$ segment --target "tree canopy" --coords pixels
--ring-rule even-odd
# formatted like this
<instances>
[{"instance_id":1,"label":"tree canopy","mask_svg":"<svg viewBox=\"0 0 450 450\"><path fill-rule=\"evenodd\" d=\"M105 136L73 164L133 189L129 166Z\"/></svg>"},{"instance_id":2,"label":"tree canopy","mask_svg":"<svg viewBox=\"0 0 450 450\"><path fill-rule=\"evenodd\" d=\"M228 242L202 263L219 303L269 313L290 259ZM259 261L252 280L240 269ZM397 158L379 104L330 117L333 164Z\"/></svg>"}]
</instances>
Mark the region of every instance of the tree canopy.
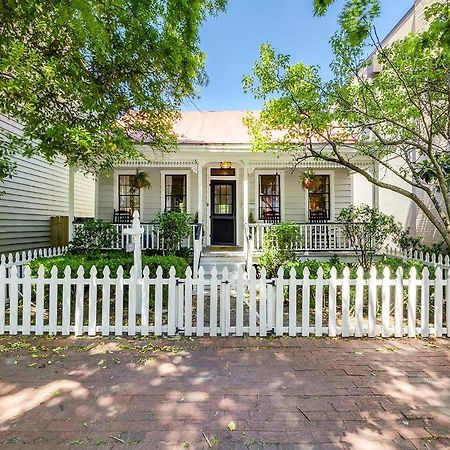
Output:
<instances>
[{"instance_id":1,"label":"tree canopy","mask_svg":"<svg viewBox=\"0 0 450 450\"><path fill-rule=\"evenodd\" d=\"M226 0L71 0L63 2L52 0L15 0L0 2L0 113L16 120L23 126L23 135L18 137L4 130L0 131L0 181L15 170L10 156L17 153L28 155L39 154L51 161L60 154L68 164L80 167L87 171L98 171L112 168L114 164L128 157L136 156L136 140L150 139L155 148L165 150L176 142L172 132L172 124L182 101L196 94L197 86L205 82L204 54L200 51L198 29L206 15L224 9Z\"/></svg>"},{"instance_id":2,"label":"tree canopy","mask_svg":"<svg viewBox=\"0 0 450 450\"><path fill-rule=\"evenodd\" d=\"M425 14L429 27L417 35L410 35L386 48L382 45L372 27L366 40L355 44L345 30L340 30L333 38L331 43L335 56L331 66L335 75L329 82L321 78L318 67L291 62L288 55L277 54L269 44L262 45L259 59L255 64L252 75L244 78L244 89L263 101L264 105L260 117L248 117L247 123L253 136L255 150L277 149L293 152L296 164L308 158L317 158L337 163L361 175L376 185L401 194L415 202L437 229L445 242L450 246L450 82L450 8L447 2L438 2L428 7ZM368 38L373 46L382 69L376 76L370 78L365 70L370 64L364 45ZM358 164L354 158L361 154L369 162L365 165ZM388 173L395 176L398 182L387 182L384 176ZM370 4L375 3L350 0L348 4ZM331 1L315 2L324 9ZM348 153L348 141L352 141L352 151Z\"/></svg>"}]
</instances>

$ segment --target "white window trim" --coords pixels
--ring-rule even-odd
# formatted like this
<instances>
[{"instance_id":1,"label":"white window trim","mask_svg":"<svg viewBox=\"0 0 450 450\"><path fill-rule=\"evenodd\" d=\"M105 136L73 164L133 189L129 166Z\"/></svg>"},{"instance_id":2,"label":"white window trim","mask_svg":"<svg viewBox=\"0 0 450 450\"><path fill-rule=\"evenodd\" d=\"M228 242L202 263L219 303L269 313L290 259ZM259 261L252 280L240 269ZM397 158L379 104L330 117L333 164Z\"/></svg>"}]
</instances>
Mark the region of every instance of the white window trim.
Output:
<instances>
[{"instance_id":1,"label":"white window trim","mask_svg":"<svg viewBox=\"0 0 450 450\"><path fill-rule=\"evenodd\" d=\"M114 210L118 211L119 207L119 175L132 175L136 174L136 169L125 169L121 170L116 170L114 173ZM145 223L144 216L144 189L140 189L139 195L140 199L139 209L140 215L140 220ZM111 217L111 222L113 219L113 211Z\"/></svg>"},{"instance_id":2,"label":"white window trim","mask_svg":"<svg viewBox=\"0 0 450 450\"><path fill-rule=\"evenodd\" d=\"M165 175L186 175L186 213L191 214L190 204L191 190L191 170L161 170L160 172L161 180L160 178L161 186L161 200L160 207L161 207L160 211L163 212L165 211Z\"/></svg>"},{"instance_id":3,"label":"white window trim","mask_svg":"<svg viewBox=\"0 0 450 450\"><path fill-rule=\"evenodd\" d=\"M259 218L260 203L259 190L259 175L279 175L280 179L280 209L281 207L280 221L285 221L285 170L254 170L255 180L254 184L255 186L255 205L254 218L257 223L263 223L264 221Z\"/></svg>"},{"instance_id":4,"label":"white window trim","mask_svg":"<svg viewBox=\"0 0 450 450\"><path fill-rule=\"evenodd\" d=\"M335 174L334 170L322 170L313 172L317 175L326 175L330 177L330 217L329 221L335 221ZM305 222L309 222L309 194L308 190L304 187L305 197Z\"/></svg>"}]
</instances>

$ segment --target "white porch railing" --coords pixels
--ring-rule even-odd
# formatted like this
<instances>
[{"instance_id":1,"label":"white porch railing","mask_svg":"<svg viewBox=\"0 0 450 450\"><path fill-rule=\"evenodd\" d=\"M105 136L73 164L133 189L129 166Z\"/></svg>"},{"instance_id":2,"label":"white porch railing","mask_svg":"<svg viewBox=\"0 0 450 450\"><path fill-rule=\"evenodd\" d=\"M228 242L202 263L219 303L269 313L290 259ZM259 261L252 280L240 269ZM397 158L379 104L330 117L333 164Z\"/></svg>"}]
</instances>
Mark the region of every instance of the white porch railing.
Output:
<instances>
[{"instance_id":1,"label":"white porch railing","mask_svg":"<svg viewBox=\"0 0 450 450\"><path fill-rule=\"evenodd\" d=\"M160 234L159 228L157 224L145 223L140 224L144 230L142 237L141 246L142 250L164 250L164 241ZM117 232L118 236L117 240L111 249L126 249L131 243L131 236L123 233L123 230L129 228L132 224L112 224ZM181 247L186 248L193 248L195 237L195 230L198 224L192 224L192 232L182 243ZM83 227L84 223L73 223L74 231L79 227Z\"/></svg>"},{"instance_id":2,"label":"white porch railing","mask_svg":"<svg viewBox=\"0 0 450 450\"><path fill-rule=\"evenodd\" d=\"M341 224L328 222L319 224L311 223L298 223L300 239L294 250L299 252L318 251L351 251L352 247L346 238ZM272 224L255 223L246 225L250 236L253 242L252 248L254 253L261 253L263 246L265 233L274 225Z\"/></svg>"}]
</instances>

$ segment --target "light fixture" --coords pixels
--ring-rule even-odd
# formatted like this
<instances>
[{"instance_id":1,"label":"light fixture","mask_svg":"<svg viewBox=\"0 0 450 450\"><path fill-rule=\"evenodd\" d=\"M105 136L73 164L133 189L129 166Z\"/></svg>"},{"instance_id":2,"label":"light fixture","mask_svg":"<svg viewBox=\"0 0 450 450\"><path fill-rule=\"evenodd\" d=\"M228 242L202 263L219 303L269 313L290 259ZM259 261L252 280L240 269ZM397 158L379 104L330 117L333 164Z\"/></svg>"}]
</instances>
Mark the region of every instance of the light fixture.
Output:
<instances>
[{"instance_id":1,"label":"light fixture","mask_svg":"<svg viewBox=\"0 0 450 450\"><path fill-rule=\"evenodd\" d=\"M231 162L229 161L221 161L220 164L220 168L223 169L230 169L231 167Z\"/></svg>"}]
</instances>

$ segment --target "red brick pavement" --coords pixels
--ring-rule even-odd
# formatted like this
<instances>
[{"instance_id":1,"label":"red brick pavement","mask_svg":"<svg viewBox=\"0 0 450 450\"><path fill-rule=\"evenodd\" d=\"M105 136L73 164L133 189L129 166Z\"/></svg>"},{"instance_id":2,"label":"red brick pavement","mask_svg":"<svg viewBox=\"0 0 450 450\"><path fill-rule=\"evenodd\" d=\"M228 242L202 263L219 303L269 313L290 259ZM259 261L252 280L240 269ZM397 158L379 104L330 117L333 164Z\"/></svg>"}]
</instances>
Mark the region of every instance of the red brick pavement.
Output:
<instances>
[{"instance_id":1,"label":"red brick pavement","mask_svg":"<svg viewBox=\"0 0 450 450\"><path fill-rule=\"evenodd\" d=\"M221 338L158 341L149 340L4 337L0 339L0 445L17 448L26 447L49 449L65 447L82 448L209 448L206 437L212 448L236 449L255 448L281 449L286 448L316 449L450 449L450 340L362 340L285 338L281 339ZM230 431L227 424L235 421L236 431Z\"/></svg>"}]
</instances>

